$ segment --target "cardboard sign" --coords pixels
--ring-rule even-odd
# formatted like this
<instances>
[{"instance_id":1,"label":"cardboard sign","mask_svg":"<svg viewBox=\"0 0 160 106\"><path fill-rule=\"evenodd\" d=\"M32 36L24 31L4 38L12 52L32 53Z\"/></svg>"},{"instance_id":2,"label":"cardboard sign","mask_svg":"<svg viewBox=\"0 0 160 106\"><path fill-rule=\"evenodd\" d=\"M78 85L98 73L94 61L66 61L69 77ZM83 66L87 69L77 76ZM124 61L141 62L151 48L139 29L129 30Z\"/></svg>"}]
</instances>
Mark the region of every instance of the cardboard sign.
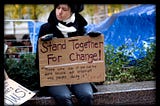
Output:
<instances>
[{"instance_id":1,"label":"cardboard sign","mask_svg":"<svg viewBox=\"0 0 160 106\"><path fill-rule=\"evenodd\" d=\"M101 35L97 37L81 36L74 37L68 38L56 38L52 40L48 41L43 41L39 40L39 59L40 79L40 83L41 87L44 86L60 85L67 84L75 84L87 82L97 82L104 81L105 79L105 71L104 50L104 39L103 35Z\"/></svg>"},{"instance_id":2,"label":"cardboard sign","mask_svg":"<svg viewBox=\"0 0 160 106\"><path fill-rule=\"evenodd\" d=\"M4 105L20 105L22 104L33 97L35 94L35 93L27 89L19 84L13 80L9 78L7 78L4 82Z\"/></svg>"}]
</instances>

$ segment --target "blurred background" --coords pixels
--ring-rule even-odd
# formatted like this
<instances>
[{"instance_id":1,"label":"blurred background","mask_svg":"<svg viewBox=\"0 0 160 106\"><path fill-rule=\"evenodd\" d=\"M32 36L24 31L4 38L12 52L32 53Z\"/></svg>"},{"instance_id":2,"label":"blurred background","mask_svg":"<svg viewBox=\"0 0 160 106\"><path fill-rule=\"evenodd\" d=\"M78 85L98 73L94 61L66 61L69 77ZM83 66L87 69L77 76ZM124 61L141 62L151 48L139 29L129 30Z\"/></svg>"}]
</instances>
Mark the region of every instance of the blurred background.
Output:
<instances>
[{"instance_id":1,"label":"blurred background","mask_svg":"<svg viewBox=\"0 0 160 106\"><path fill-rule=\"evenodd\" d=\"M26 50L30 52L34 52L35 53L36 48L37 34L41 25L47 21L49 14L54 7L53 4L43 5L28 5L22 4L24 5L17 4L14 4L10 5L4 5L4 21L5 29L4 34L5 41L8 41L7 44L12 45L8 43L9 41L13 42L13 45L18 46L18 47L23 49L24 47L21 46L31 46L32 44L32 47L28 47ZM112 14L119 13L119 12L138 5L138 4L129 5L125 4L104 4L106 5L100 4L86 4L84 5L84 9L81 13L87 21L89 26L85 27L88 29L90 29L94 26L92 25L98 24L112 16ZM28 41L30 41L30 45L24 45L27 35L30 36L27 38L32 38ZM26 36L24 39L23 36ZM22 50L21 50L22 52L24 51Z\"/></svg>"}]
</instances>

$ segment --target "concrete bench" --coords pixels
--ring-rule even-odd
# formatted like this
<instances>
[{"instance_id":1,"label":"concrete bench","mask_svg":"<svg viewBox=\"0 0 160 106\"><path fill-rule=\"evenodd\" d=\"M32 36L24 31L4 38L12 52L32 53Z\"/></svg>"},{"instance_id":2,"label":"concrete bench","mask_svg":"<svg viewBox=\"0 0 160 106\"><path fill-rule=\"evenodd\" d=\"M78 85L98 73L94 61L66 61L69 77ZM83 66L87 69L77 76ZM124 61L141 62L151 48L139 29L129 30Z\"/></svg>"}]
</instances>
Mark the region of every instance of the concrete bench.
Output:
<instances>
[{"instance_id":1,"label":"concrete bench","mask_svg":"<svg viewBox=\"0 0 160 106\"><path fill-rule=\"evenodd\" d=\"M142 82L126 83L115 84L103 85L97 85L98 91L97 93L94 93L94 106L98 106L113 105L147 105L155 105L156 103L156 86L155 81L146 81ZM55 106L55 101L53 97L38 97L36 96L29 100L25 103L22 105L50 105ZM73 94L73 98L72 98L75 104L79 103L77 101L77 100Z\"/></svg>"}]
</instances>

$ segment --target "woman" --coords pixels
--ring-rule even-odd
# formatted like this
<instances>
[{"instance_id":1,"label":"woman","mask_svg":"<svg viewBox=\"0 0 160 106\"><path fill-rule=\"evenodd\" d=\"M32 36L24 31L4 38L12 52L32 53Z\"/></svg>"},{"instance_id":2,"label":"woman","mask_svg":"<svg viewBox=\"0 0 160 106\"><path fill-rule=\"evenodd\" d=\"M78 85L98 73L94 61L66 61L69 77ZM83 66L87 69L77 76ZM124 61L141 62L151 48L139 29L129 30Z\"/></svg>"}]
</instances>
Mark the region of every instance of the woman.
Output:
<instances>
[{"instance_id":1,"label":"woman","mask_svg":"<svg viewBox=\"0 0 160 106\"><path fill-rule=\"evenodd\" d=\"M40 29L39 36L40 39L44 41L50 40L51 39L55 37L58 38L63 38L77 36L82 36L86 33L85 30L84 26L88 25L87 24L86 20L78 13L83 10L83 5L79 4L55 4L54 6L54 10L52 11L51 12L48 19L48 22L42 25ZM73 104L71 96L73 93L77 98L78 100L80 105L85 106L91 106L93 103L93 93L96 89L93 87L91 83L84 83L82 84L63 85L57 86L51 86L45 87L47 91L48 95L54 97L56 102L58 105L59 106L73 106ZM36 62L37 64L38 62L38 53L37 54ZM38 52L38 47L37 46L37 50ZM37 67L39 67L38 64L37 65ZM45 35L48 34L47 36Z\"/></svg>"}]
</instances>

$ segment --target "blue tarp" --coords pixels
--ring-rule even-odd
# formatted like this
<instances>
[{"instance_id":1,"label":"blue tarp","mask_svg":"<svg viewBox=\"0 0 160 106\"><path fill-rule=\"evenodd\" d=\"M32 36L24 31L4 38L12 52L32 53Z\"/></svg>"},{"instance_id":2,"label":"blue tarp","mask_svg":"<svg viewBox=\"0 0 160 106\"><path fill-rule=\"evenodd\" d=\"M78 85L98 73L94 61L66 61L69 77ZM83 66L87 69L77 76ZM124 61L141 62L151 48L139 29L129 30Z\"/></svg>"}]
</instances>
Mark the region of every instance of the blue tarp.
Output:
<instances>
[{"instance_id":1,"label":"blue tarp","mask_svg":"<svg viewBox=\"0 0 160 106\"><path fill-rule=\"evenodd\" d=\"M33 22L29 21L28 24L28 26L30 34L30 40L33 48L32 52L35 53L36 53L37 43L40 26L45 22L39 22L37 21Z\"/></svg>"},{"instance_id":2,"label":"blue tarp","mask_svg":"<svg viewBox=\"0 0 160 106\"><path fill-rule=\"evenodd\" d=\"M93 24L86 26L87 32L94 31L98 31L104 34L105 41L105 44L109 44L114 46L116 48L123 45L124 44L135 44L133 45L139 48L142 48L143 46L148 47L151 42L155 41L156 35L156 30L155 26L156 18L156 9L155 5L144 4L135 7L116 14L114 14L110 17L106 19L102 22L97 25ZM135 58L140 58L139 52L135 52L131 55ZM134 48L130 48L131 51Z\"/></svg>"}]
</instances>

